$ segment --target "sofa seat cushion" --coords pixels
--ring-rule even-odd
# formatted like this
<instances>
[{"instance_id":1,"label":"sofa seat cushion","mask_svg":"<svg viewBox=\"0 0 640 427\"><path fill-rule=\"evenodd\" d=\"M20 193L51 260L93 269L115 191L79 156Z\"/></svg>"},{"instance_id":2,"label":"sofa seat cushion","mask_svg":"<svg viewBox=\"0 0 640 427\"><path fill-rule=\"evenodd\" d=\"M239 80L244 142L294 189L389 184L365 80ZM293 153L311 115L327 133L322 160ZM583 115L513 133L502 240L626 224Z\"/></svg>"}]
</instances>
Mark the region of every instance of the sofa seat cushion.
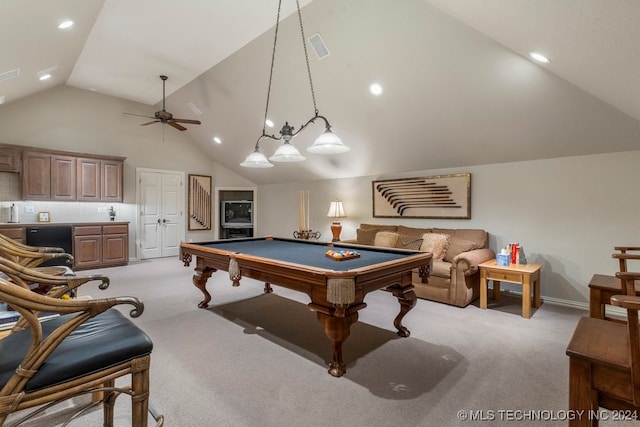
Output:
<instances>
[{"instance_id":1,"label":"sofa seat cushion","mask_svg":"<svg viewBox=\"0 0 640 427\"><path fill-rule=\"evenodd\" d=\"M452 265L450 262L442 261L437 261L433 260L432 266L431 275L435 276L444 277L450 277L451 273Z\"/></svg>"},{"instance_id":2,"label":"sofa seat cushion","mask_svg":"<svg viewBox=\"0 0 640 427\"><path fill-rule=\"evenodd\" d=\"M432 253L433 259L435 261L441 261L443 260L449 245L450 236L446 234L432 233L426 233L422 235L423 242L419 250L423 252L428 252Z\"/></svg>"}]
</instances>

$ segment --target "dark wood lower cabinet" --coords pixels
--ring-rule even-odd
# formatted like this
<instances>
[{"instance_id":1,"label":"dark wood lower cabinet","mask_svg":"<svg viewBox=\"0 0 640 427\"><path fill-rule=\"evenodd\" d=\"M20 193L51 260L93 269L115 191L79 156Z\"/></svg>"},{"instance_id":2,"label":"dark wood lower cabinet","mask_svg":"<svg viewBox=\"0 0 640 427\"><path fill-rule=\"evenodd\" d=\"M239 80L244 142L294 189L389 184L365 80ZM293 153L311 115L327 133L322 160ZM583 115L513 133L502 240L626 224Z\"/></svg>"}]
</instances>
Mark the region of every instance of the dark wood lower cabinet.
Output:
<instances>
[{"instance_id":1,"label":"dark wood lower cabinet","mask_svg":"<svg viewBox=\"0 0 640 427\"><path fill-rule=\"evenodd\" d=\"M129 242L128 223L122 222L110 223L103 223L66 224L72 226L73 238L73 247L72 254L74 258L73 270L81 270L126 265L129 259ZM22 243L26 243L26 227L34 224L1 224L0 233ZM51 226L62 225L51 222ZM48 227L44 224L37 224L41 227Z\"/></svg>"},{"instance_id":2,"label":"dark wood lower cabinet","mask_svg":"<svg viewBox=\"0 0 640 427\"><path fill-rule=\"evenodd\" d=\"M74 226L74 268L77 270L124 265L128 264L128 224L107 224L103 225L78 225Z\"/></svg>"}]
</instances>

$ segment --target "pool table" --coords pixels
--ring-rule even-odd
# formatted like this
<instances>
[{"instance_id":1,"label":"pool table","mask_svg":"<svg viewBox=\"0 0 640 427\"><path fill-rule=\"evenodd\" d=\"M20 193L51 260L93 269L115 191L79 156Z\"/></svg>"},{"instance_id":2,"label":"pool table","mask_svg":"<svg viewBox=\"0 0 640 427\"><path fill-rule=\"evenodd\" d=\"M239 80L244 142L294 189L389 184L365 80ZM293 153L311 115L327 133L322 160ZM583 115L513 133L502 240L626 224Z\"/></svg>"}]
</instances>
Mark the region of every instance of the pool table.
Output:
<instances>
[{"instance_id":1,"label":"pool table","mask_svg":"<svg viewBox=\"0 0 640 427\"><path fill-rule=\"evenodd\" d=\"M400 310L393 322L399 336L408 337L410 332L402 323L402 318L415 306L416 298L412 283L412 270L417 269L422 281L426 282L430 273L432 257L430 253L333 243L326 243L271 237L212 241L201 243L181 243L180 257L185 266L189 266L195 255L196 262L193 284L204 294L204 298L197 306L205 309L212 298L206 287L207 280L217 270L228 271L234 287L239 286L241 277L248 277L265 283L265 293L272 292L272 284L306 293L312 301L307 305L315 312L332 344L332 358L329 364L329 373L336 377L342 376L346 371L342 355L342 344L349 337L351 325L358 320L358 311L365 307L364 298L367 293L382 288L390 290L400 303ZM340 251L347 250L358 252L359 257L337 260L326 256L328 250Z\"/></svg>"}]
</instances>

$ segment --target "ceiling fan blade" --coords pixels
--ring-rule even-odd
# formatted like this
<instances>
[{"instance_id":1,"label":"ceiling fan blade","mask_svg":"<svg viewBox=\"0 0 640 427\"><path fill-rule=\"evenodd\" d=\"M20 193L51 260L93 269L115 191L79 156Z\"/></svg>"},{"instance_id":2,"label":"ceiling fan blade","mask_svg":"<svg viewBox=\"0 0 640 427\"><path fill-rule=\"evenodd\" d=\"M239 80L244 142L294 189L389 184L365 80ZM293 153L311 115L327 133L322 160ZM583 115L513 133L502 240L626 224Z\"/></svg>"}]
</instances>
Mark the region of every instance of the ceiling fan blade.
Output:
<instances>
[{"instance_id":1,"label":"ceiling fan blade","mask_svg":"<svg viewBox=\"0 0 640 427\"><path fill-rule=\"evenodd\" d=\"M140 117L149 118L153 119L154 117L151 116L136 114L123 112L125 113L122 114L129 115Z\"/></svg>"},{"instance_id":2,"label":"ceiling fan blade","mask_svg":"<svg viewBox=\"0 0 640 427\"><path fill-rule=\"evenodd\" d=\"M168 124L173 127L181 131L184 131L188 129L184 127L174 121L169 121Z\"/></svg>"},{"instance_id":3,"label":"ceiling fan blade","mask_svg":"<svg viewBox=\"0 0 640 427\"><path fill-rule=\"evenodd\" d=\"M181 123L192 124L200 125L202 123L198 120L182 119L174 118L170 121Z\"/></svg>"},{"instance_id":4,"label":"ceiling fan blade","mask_svg":"<svg viewBox=\"0 0 640 427\"><path fill-rule=\"evenodd\" d=\"M151 125L150 124L161 122L159 120L155 120L153 121L141 124L141 126Z\"/></svg>"}]
</instances>

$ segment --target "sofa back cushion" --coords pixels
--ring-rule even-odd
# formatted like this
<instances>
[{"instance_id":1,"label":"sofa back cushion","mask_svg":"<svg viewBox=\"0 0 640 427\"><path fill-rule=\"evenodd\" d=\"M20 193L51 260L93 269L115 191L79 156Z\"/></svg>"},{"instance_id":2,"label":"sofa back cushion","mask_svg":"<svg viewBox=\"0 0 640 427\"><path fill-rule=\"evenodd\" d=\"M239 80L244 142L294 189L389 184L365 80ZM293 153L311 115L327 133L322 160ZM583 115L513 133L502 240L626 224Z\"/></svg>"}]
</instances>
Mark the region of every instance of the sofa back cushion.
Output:
<instances>
[{"instance_id":1,"label":"sofa back cushion","mask_svg":"<svg viewBox=\"0 0 640 427\"><path fill-rule=\"evenodd\" d=\"M481 229L446 229L434 228L433 233L448 234L453 238L454 237L462 239L469 241L474 242L475 246L473 249L486 248L488 244L488 235L486 231Z\"/></svg>"},{"instance_id":2,"label":"sofa back cushion","mask_svg":"<svg viewBox=\"0 0 640 427\"><path fill-rule=\"evenodd\" d=\"M378 231L377 229L364 229L360 228L356 230L356 236L357 244L366 245L373 245L375 237Z\"/></svg>"},{"instance_id":3,"label":"sofa back cushion","mask_svg":"<svg viewBox=\"0 0 640 427\"><path fill-rule=\"evenodd\" d=\"M375 229L378 231L385 231L396 232L399 226L393 225L371 224L362 223L361 225L360 223L360 229L366 230Z\"/></svg>"}]
</instances>

